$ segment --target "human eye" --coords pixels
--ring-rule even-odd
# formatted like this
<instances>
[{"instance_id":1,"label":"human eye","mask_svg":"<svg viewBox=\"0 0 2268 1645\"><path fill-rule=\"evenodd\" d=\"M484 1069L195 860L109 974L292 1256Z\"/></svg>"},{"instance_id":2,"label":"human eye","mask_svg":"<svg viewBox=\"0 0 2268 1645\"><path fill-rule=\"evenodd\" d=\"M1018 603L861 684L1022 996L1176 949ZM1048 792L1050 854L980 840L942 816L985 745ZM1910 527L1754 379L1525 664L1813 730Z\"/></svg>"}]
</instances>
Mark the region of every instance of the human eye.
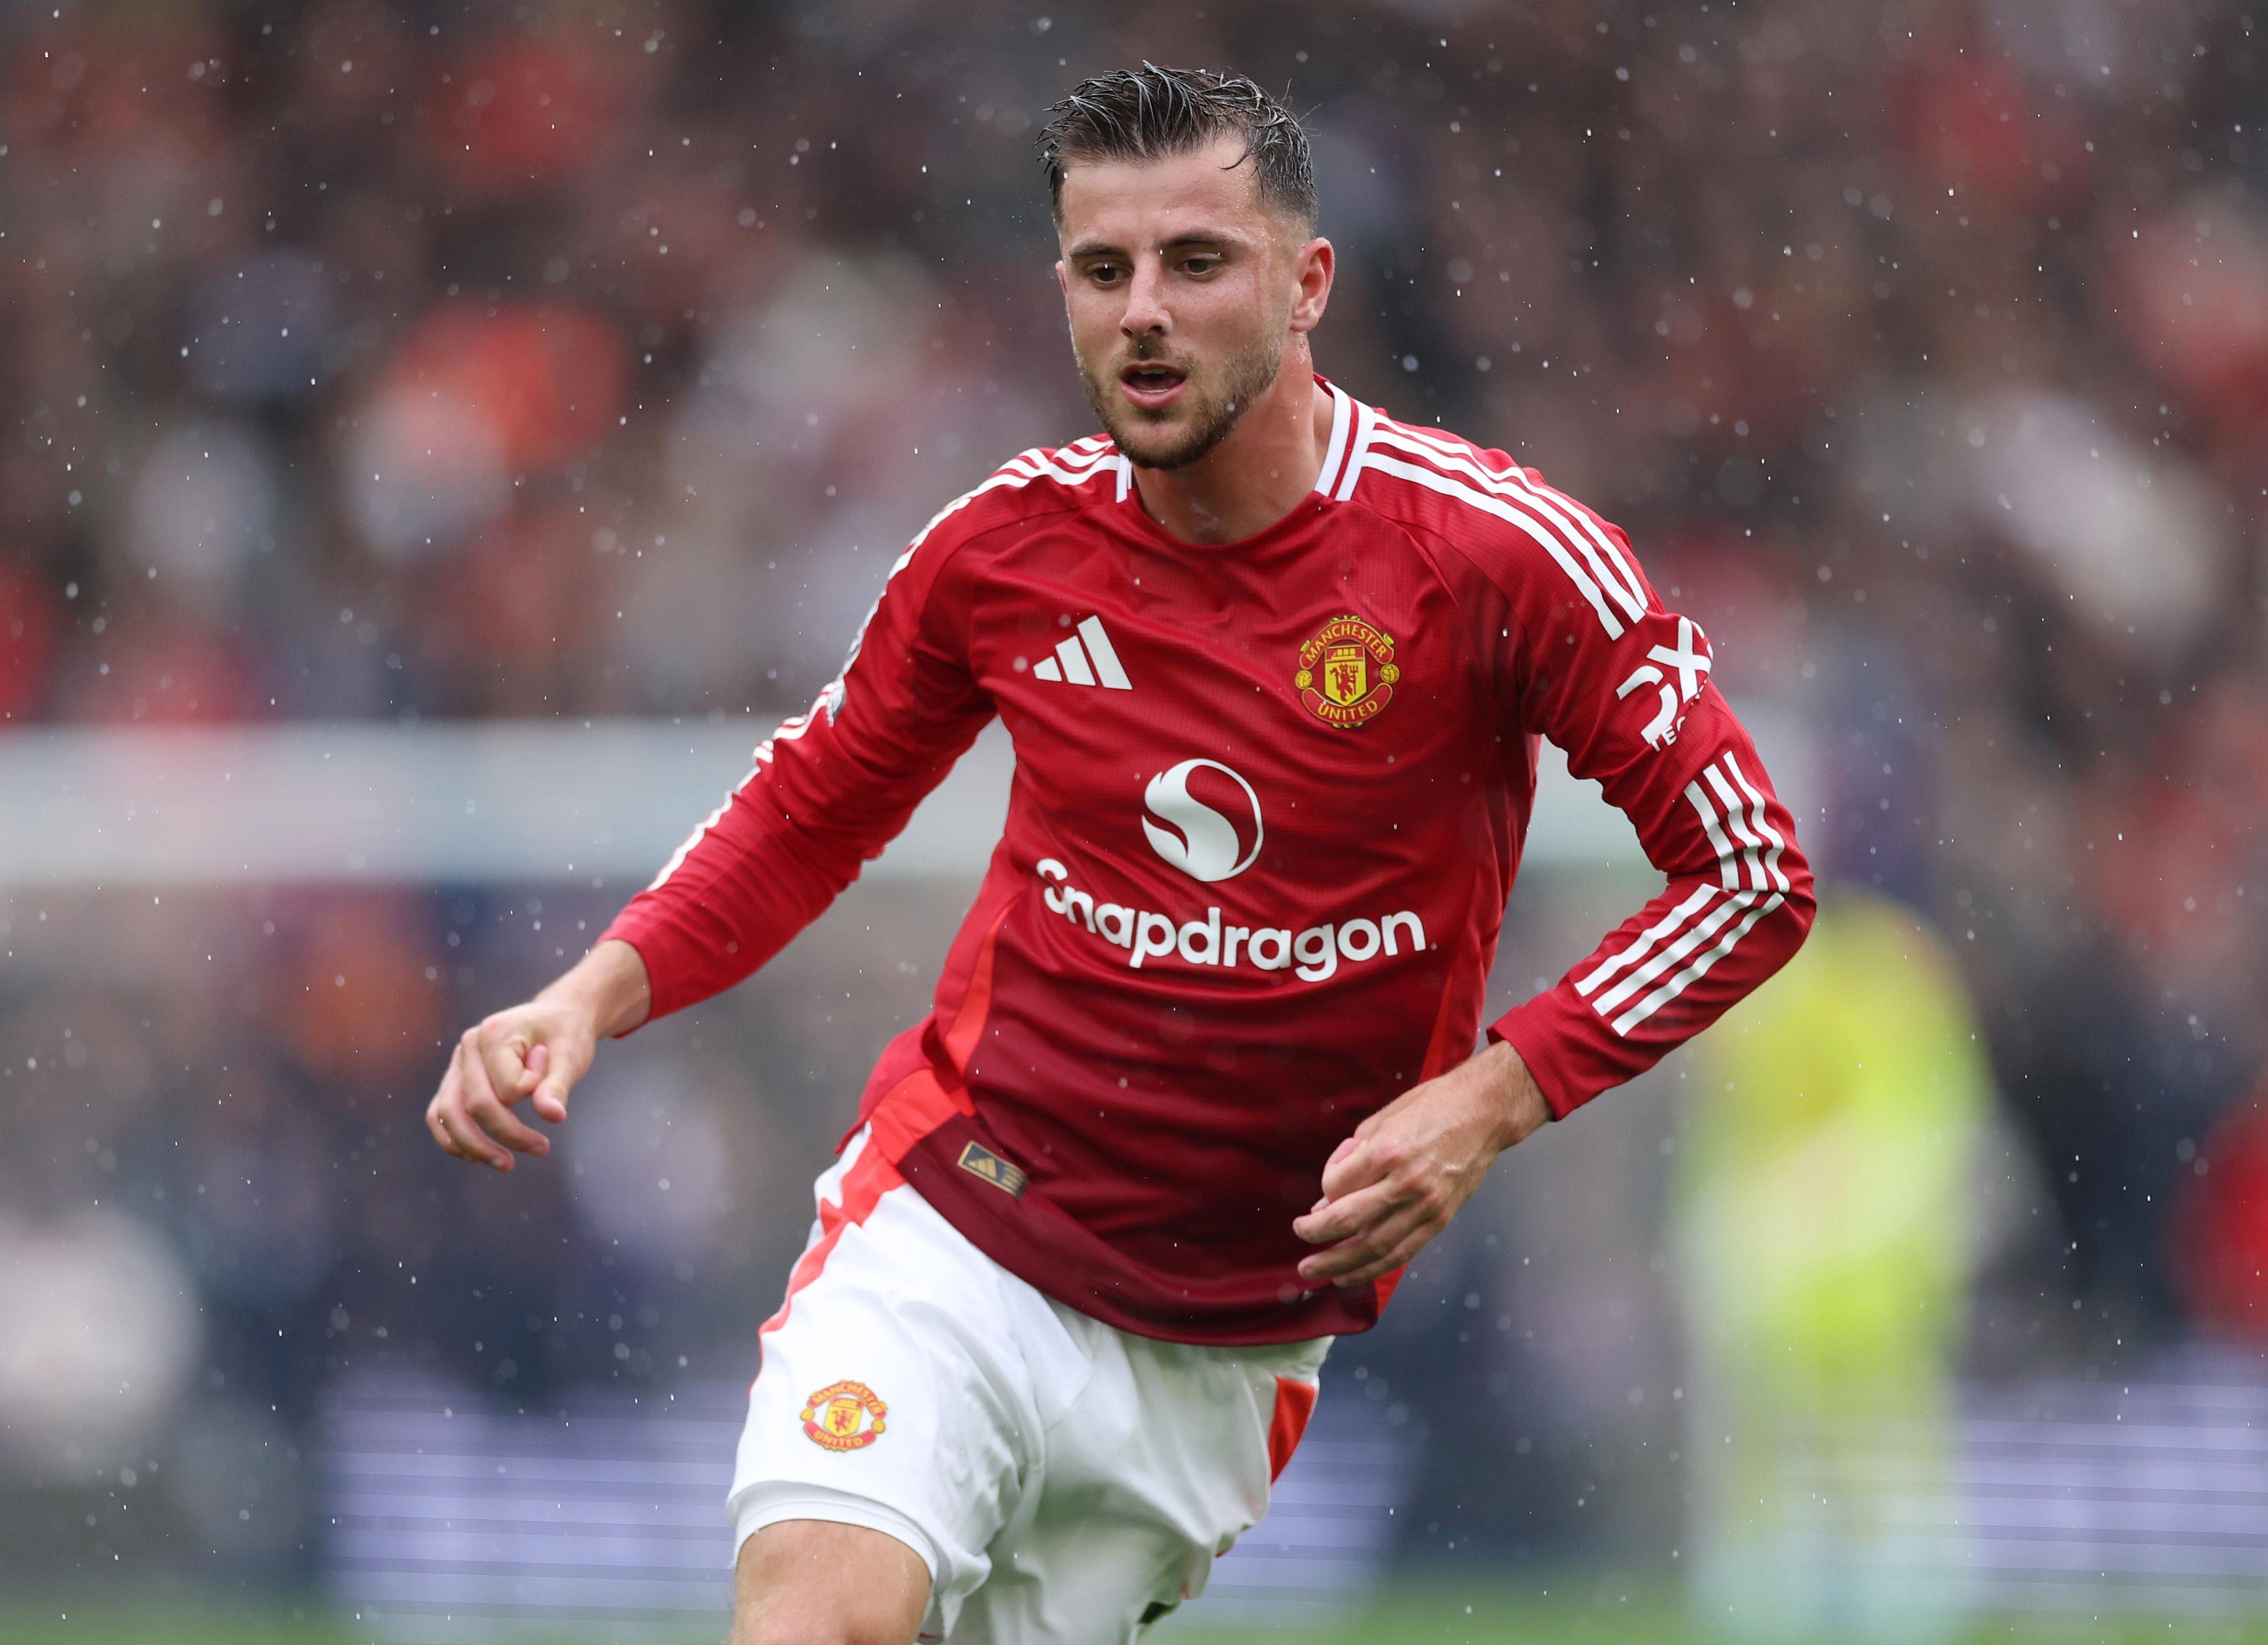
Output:
<instances>
[{"instance_id":1,"label":"human eye","mask_svg":"<svg viewBox=\"0 0 2268 1645\"><path fill-rule=\"evenodd\" d=\"M1089 282L1101 285L1116 284L1123 278L1124 272L1123 266L1109 261L1099 261L1088 263L1086 271Z\"/></svg>"}]
</instances>

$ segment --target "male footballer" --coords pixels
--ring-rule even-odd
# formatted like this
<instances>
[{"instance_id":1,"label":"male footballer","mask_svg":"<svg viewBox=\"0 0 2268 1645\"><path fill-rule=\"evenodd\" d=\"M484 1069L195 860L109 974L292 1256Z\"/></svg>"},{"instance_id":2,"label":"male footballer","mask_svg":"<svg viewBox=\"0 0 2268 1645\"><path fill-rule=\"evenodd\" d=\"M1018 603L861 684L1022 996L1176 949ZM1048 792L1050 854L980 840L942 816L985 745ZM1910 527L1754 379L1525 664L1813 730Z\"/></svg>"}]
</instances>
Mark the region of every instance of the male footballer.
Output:
<instances>
[{"instance_id":1,"label":"male footballer","mask_svg":"<svg viewBox=\"0 0 2268 1645\"><path fill-rule=\"evenodd\" d=\"M997 715L1015 745L1008 821L924 1019L883 1053L762 1346L728 1505L739 1547L734 1645L1127 1642L1204 1586L1212 1560L1259 1518L1306 1422L1331 1339L1372 1326L1406 1265L1470 1198L1495 1154L1658 1060L1771 975L1800 944L1813 915L1812 878L1751 741L1712 683L1705 637L1660 605L1619 530L1498 451L1392 418L1315 374L1309 348L1334 279L1300 126L1249 79L1143 66L1079 85L1042 133L1074 357L1104 434L1020 454L938 514L896 561L839 677L756 750L755 770L570 972L463 1036L427 1118L443 1148L500 1169L549 1146L512 1108L557 1123L597 1044L746 978L827 907ZM1480 1030L1485 982L1524 840L1544 736L1630 817L1667 886L1551 987Z\"/></svg>"}]
</instances>

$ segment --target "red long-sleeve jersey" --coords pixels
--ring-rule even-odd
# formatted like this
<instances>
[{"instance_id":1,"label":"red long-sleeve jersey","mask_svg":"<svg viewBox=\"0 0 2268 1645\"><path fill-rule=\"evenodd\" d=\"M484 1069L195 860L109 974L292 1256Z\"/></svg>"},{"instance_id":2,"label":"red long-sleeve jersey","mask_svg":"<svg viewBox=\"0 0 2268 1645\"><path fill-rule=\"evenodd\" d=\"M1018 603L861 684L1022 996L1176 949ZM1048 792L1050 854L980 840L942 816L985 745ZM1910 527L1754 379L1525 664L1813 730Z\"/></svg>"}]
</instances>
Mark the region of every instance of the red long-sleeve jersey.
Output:
<instances>
[{"instance_id":1,"label":"red long-sleeve jersey","mask_svg":"<svg viewBox=\"0 0 2268 1645\"><path fill-rule=\"evenodd\" d=\"M1145 514L1125 459L1102 437L1022 454L939 513L896 562L839 678L757 750L755 770L608 930L640 951L659 1016L735 984L777 951L875 857L995 713L1012 733L1016 759L1006 828L943 972L932 1013L885 1051L861 1104L884 1157L980 1249L1049 1295L1124 1330L1178 1341L1259 1344L1362 1330L1374 1322L1392 1284L1305 1289L1291 1221L1315 1202L1327 1156L1365 1116L1469 1056L1533 800L1539 736L1630 816L1666 888L1558 982L1489 1027L1519 1051L1557 1115L1649 1066L1778 969L1800 942L1812 916L1811 877L1750 741L1710 681L1711 651L1697 626L1661 607L1618 530L1496 451L1391 419L1334 387L1334 432L1314 492L1265 532L1222 547L1182 542Z\"/></svg>"}]
</instances>

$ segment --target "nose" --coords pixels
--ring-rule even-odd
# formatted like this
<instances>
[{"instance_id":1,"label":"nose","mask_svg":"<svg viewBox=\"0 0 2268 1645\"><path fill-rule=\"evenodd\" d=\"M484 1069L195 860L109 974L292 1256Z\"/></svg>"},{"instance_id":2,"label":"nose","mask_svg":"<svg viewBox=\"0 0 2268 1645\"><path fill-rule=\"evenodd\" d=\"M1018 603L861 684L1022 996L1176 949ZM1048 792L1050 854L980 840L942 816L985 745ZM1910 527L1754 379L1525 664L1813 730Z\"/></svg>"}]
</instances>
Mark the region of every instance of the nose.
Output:
<instances>
[{"instance_id":1,"label":"nose","mask_svg":"<svg viewBox=\"0 0 2268 1645\"><path fill-rule=\"evenodd\" d=\"M1121 319L1121 332L1130 338L1166 336L1173 327L1167 302L1167 282L1163 268L1147 260L1138 260L1129 277L1126 306Z\"/></svg>"}]
</instances>

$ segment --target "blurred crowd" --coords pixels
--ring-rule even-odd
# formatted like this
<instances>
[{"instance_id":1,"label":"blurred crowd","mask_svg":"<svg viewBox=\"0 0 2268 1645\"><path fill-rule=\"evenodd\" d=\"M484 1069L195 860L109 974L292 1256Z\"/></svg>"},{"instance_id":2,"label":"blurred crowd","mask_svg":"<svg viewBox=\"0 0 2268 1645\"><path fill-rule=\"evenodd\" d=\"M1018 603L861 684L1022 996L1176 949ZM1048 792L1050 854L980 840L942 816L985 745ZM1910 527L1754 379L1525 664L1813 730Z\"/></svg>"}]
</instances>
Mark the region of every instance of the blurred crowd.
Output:
<instances>
[{"instance_id":1,"label":"blurred crowd","mask_svg":"<svg viewBox=\"0 0 2268 1645\"><path fill-rule=\"evenodd\" d=\"M1944 933L2045 1214L2004 1243L2007 1310L1978 1329L1979 1358L2131 1353L2177 1334L2268 1335L2268 1135L2250 1096L2268 1060L2268 13L2235 0L1973 0L1460 4L970 4L188 1L15 8L0 23L0 728L252 720L792 712L824 679L909 533L1014 449L1089 432L1062 333L1034 129L1074 78L1140 58L1251 72L1308 120L1339 277L1318 365L1360 396L1512 452L1625 527L1665 598L1705 627L1734 698L1793 715L1816 750L1805 841L1829 876L1904 902ZM20 1113L42 1048L55 1079L135 1059L110 1113L173 1115L141 1147L339 1162L418 1141L408 1101L448 1026L552 963L526 897L448 893L341 903L311 891L229 913L228 983L171 1023L133 988L5 977ZM207 1195L182 1236L217 1307L298 1309L265 1387L298 1386L354 1313L326 1274L418 1245L422 1201L349 1219L304 1184L298 1200ZM130 1150L77 1116L7 1193L29 1209ZM592 1367L646 1355L591 1281ZM567 1277L544 1272L506 1310L546 1339ZM600 1249L606 1213L566 1213L557 1191L488 1216L551 1217ZM504 919L519 959L475 974L458 949ZM134 1020L203 1059L129 1050ZM689 1285L691 1233L647 1265ZM391 1100L390 1143L349 1110ZM551 899L596 922L617 893ZM62 988L105 1037L53 1014ZM280 1218L305 1237L230 1240ZM264 1071L222 1078L231 1045Z\"/></svg>"}]
</instances>

